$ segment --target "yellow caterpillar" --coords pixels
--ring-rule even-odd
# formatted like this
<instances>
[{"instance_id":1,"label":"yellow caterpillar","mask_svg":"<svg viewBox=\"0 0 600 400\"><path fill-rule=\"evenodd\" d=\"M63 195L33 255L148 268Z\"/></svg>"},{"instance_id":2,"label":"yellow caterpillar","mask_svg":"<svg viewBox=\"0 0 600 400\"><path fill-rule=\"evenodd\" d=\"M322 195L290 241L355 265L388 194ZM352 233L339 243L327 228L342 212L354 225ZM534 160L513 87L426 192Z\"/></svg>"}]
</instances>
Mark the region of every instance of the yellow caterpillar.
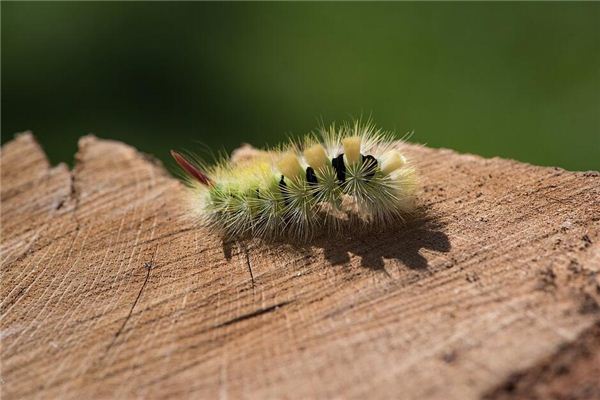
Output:
<instances>
[{"instance_id":1,"label":"yellow caterpillar","mask_svg":"<svg viewBox=\"0 0 600 400\"><path fill-rule=\"evenodd\" d=\"M170 153L188 177L188 182L193 189L192 204L195 212L202 221L228 237L236 238L251 236L273 239L284 236L305 241L324 229L332 233L358 228L367 224L382 226L397 223L414 210L415 204L416 174L406 157L398 149L398 144L393 135L376 129L372 124L356 122L336 127L323 128L316 134L308 135L304 140L266 151L251 150L237 155L236 160L223 159L213 166L202 167L174 151Z\"/></svg>"}]
</instances>

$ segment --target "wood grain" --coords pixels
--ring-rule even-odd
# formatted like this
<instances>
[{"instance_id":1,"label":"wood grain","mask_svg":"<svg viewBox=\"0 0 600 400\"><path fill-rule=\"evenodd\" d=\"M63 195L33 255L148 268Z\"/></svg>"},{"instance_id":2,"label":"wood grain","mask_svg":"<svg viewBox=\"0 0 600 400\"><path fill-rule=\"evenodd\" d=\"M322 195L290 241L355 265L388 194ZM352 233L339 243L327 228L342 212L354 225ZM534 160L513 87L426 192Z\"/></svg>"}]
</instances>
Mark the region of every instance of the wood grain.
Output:
<instances>
[{"instance_id":1,"label":"wood grain","mask_svg":"<svg viewBox=\"0 0 600 400\"><path fill-rule=\"evenodd\" d=\"M510 395L505 382L553 360L554 354L584 338L600 319L600 173L579 173L408 145L404 149L417 163L422 177L421 204L424 216L390 231L317 239L309 245L224 242L189 218L181 198L184 189L159 163L124 144L88 136L81 139L73 171L62 165L51 167L30 132L2 146L1 170L1 393L3 399L30 398L186 397L201 398L348 398L467 399ZM568 392L576 377L561 387Z\"/></svg>"}]
</instances>

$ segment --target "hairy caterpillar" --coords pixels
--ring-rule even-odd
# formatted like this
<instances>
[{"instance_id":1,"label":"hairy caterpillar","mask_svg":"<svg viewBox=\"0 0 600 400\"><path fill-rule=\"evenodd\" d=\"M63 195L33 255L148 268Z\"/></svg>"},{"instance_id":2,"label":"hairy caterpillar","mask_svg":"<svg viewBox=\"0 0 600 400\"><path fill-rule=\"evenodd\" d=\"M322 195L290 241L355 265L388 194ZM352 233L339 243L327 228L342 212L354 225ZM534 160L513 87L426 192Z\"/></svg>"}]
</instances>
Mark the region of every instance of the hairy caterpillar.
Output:
<instances>
[{"instance_id":1,"label":"hairy caterpillar","mask_svg":"<svg viewBox=\"0 0 600 400\"><path fill-rule=\"evenodd\" d=\"M246 149L245 154L237 154L233 161L223 157L216 165L208 166L192 161L175 151L170 152L187 176L187 181L193 189L192 206L200 220L231 238L250 236L265 238L288 237L305 241L323 229L335 233L348 229L362 228L368 225L377 227L398 223L415 209L416 174L413 167L399 150L392 134L375 129L372 124L355 123L323 128L317 133L309 135L303 140L290 143L279 148L265 151Z\"/></svg>"}]
</instances>

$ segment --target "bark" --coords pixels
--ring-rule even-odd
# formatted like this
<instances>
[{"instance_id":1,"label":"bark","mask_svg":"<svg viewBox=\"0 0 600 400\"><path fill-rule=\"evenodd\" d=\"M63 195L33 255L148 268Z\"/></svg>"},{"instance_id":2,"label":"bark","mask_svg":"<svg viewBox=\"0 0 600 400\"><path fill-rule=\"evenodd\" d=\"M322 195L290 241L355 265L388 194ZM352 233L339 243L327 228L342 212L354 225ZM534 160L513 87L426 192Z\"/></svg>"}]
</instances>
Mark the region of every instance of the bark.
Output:
<instances>
[{"instance_id":1,"label":"bark","mask_svg":"<svg viewBox=\"0 0 600 400\"><path fill-rule=\"evenodd\" d=\"M600 302L600 173L574 172L409 145L404 149L416 161L421 177L420 204L424 215L386 232L355 233L339 238L318 238L304 247L293 243L266 244L256 240L229 242L193 222L182 199L183 187L155 160L122 143L89 137L81 138L73 171L62 165L52 167L29 132L3 146L1 160L1 382L2 398L202 397L207 398L407 398L411 399L542 398L589 398L600 393L598 379Z\"/></svg>"}]
</instances>

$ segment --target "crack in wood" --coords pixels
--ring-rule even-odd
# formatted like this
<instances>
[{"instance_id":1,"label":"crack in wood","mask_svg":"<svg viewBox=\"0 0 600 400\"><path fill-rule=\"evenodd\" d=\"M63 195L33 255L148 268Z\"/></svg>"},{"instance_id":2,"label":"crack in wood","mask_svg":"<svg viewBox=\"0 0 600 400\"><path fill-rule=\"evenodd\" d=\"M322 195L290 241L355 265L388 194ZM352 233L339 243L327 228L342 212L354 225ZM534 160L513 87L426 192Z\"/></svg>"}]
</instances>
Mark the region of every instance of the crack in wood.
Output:
<instances>
[{"instance_id":1,"label":"crack in wood","mask_svg":"<svg viewBox=\"0 0 600 400\"><path fill-rule=\"evenodd\" d=\"M275 311L280 308L289 305L293 301L285 301L276 304L267 308L259 309L249 313L247 313L232 319L224 322L213 327L213 329L216 329L231 325L246 320Z\"/></svg>"},{"instance_id":2,"label":"crack in wood","mask_svg":"<svg viewBox=\"0 0 600 400\"><path fill-rule=\"evenodd\" d=\"M136 306L149 279L151 270L155 267L154 260L158 247L156 247L150 262L146 262L143 266L146 270L146 275L143 283L124 321L118 330L114 335L112 340L105 352L105 356L109 352L124 329L126 325L130 319Z\"/></svg>"},{"instance_id":3,"label":"crack in wood","mask_svg":"<svg viewBox=\"0 0 600 400\"><path fill-rule=\"evenodd\" d=\"M80 199L80 195L76 187L77 173L77 165L71 170L69 171L70 179L70 190L69 197L74 201L73 209L71 210L71 214L76 224L75 230L79 231L80 227L80 222L77 214L79 207Z\"/></svg>"}]
</instances>

